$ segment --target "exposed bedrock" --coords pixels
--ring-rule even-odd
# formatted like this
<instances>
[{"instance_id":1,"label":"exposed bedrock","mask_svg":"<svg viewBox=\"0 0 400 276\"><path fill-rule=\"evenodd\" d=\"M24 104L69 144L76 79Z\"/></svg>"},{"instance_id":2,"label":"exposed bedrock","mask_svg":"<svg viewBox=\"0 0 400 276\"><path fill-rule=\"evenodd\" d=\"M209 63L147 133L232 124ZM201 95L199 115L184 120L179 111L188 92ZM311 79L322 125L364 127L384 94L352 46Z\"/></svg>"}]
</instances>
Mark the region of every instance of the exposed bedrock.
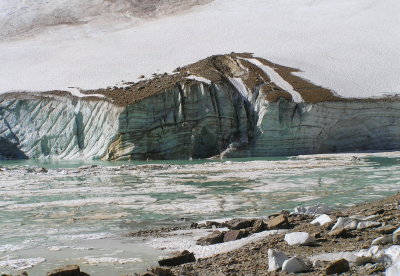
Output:
<instances>
[{"instance_id":1,"label":"exposed bedrock","mask_svg":"<svg viewBox=\"0 0 400 276\"><path fill-rule=\"evenodd\" d=\"M228 157L272 156L368 150L391 150L400 149L400 101L395 99L369 100L340 99L323 89L290 77L283 80L271 77L242 57L227 56L220 60L213 60L213 71L201 70L196 66L184 68L184 73L135 84L127 88L95 91L97 96L77 98L65 92L56 92L41 94L8 94L0 96L0 159L46 158L53 159L104 159L109 160L206 158L215 156ZM285 76L284 67L278 67L265 62L281 76ZM147 91L147 87L162 87L159 91ZM218 76L209 73L216 71Z\"/></svg>"}]
</instances>

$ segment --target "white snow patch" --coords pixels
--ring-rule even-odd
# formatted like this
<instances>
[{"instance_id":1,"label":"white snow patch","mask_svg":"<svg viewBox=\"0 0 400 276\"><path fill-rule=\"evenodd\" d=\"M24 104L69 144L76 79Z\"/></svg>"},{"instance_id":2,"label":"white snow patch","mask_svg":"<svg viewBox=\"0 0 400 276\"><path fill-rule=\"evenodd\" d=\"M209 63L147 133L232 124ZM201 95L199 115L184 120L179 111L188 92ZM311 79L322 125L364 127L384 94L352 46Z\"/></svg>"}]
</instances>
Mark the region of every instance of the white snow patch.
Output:
<instances>
[{"instance_id":1,"label":"white snow patch","mask_svg":"<svg viewBox=\"0 0 400 276\"><path fill-rule=\"evenodd\" d=\"M292 86L286 81L272 68L266 65L265 65L258 60L256 59L244 59L252 63L257 66L261 69L270 77L271 81L284 90L290 93L292 96L294 102L302 102L303 100L301 96L298 92L294 90Z\"/></svg>"},{"instance_id":2,"label":"white snow patch","mask_svg":"<svg viewBox=\"0 0 400 276\"><path fill-rule=\"evenodd\" d=\"M211 81L205 78L193 75L191 75L185 78L189 79L194 80L205 83L209 85L211 85Z\"/></svg>"},{"instance_id":3,"label":"white snow patch","mask_svg":"<svg viewBox=\"0 0 400 276\"><path fill-rule=\"evenodd\" d=\"M241 78L229 78L230 81L235 87L242 96L247 99L248 95L248 91L246 86Z\"/></svg>"},{"instance_id":4,"label":"white snow patch","mask_svg":"<svg viewBox=\"0 0 400 276\"><path fill-rule=\"evenodd\" d=\"M106 96L99 94L85 94L81 93L79 88L71 87L66 88L68 89L64 89L65 91L70 92L73 96L81 98L86 97L98 97L103 98Z\"/></svg>"},{"instance_id":5,"label":"white snow patch","mask_svg":"<svg viewBox=\"0 0 400 276\"><path fill-rule=\"evenodd\" d=\"M165 249L168 251L178 251L187 250L194 253L197 258L204 258L219 254L228 252L239 248L249 243L260 240L270 235L280 234L286 232L286 230L274 230L261 232L239 240L207 246L196 245L196 240L209 234L212 229L197 229L193 230L181 230L170 232L168 237L156 238L147 243L152 247L158 249ZM216 229L222 231L225 229Z\"/></svg>"}]
</instances>

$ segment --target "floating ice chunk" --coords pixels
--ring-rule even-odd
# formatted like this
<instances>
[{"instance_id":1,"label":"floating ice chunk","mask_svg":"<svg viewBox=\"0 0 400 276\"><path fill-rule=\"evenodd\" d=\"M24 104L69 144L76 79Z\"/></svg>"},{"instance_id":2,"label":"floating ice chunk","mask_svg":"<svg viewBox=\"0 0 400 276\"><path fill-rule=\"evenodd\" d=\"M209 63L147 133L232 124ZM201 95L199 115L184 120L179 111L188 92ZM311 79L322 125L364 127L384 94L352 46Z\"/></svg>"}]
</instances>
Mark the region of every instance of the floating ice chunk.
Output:
<instances>
[{"instance_id":1,"label":"floating ice chunk","mask_svg":"<svg viewBox=\"0 0 400 276\"><path fill-rule=\"evenodd\" d=\"M94 265L106 263L111 264L109 263L116 264L123 264L132 263L143 262L143 260L139 258L129 258L123 259L125 258L106 257L85 257L82 262L87 264Z\"/></svg>"},{"instance_id":2,"label":"floating ice chunk","mask_svg":"<svg viewBox=\"0 0 400 276\"><path fill-rule=\"evenodd\" d=\"M109 233L88 233L90 234L85 234L69 235L65 235L57 237L57 239L63 241L68 240L66 241L77 240L96 240L105 239L113 236Z\"/></svg>"},{"instance_id":3,"label":"floating ice chunk","mask_svg":"<svg viewBox=\"0 0 400 276\"><path fill-rule=\"evenodd\" d=\"M20 250L25 248L24 246L18 245L8 244L4 244L6 245L0 245L0 252L12 252Z\"/></svg>"},{"instance_id":4,"label":"floating ice chunk","mask_svg":"<svg viewBox=\"0 0 400 276\"><path fill-rule=\"evenodd\" d=\"M48 250L51 251L60 251L64 249L68 249L70 248L74 250L91 250L95 249L92 247L82 247L66 246L52 246L48 247Z\"/></svg>"},{"instance_id":5,"label":"floating ice chunk","mask_svg":"<svg viewBox=\"0 0 400 276\"><path fill-rule=\"evenodd\" d=\"M40 263L45 262L45 259L41 257L39 257L37 258L17 259L9 259L0 261L0 267L8 269L22 270L31 268L35 266Z\"/></svg>"},{"instance_id":6,"label":"floating ice chunk","mask_svg":"<svg viewBox=\"0 0 400 276\"><path fill-rule=\"evenodd\" d=\"M312 221L311 224L318 225L318 224L322 226L326 224L331 223L333 221L328 215L324 214L322 215L321 215Z\"/></svg>"}]
</instances>

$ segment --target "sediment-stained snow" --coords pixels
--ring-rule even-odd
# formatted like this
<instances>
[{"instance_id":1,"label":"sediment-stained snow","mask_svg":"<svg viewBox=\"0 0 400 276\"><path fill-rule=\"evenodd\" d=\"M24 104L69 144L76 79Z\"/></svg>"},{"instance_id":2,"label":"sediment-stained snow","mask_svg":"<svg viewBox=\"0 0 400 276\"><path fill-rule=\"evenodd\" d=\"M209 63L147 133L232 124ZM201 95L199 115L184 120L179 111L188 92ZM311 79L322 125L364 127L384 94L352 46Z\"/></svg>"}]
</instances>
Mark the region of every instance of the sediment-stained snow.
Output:
<instances>
[{"instance_id":1,"label":"sediment-stained snow","mask_svg":"<svg viewBox=\"0 0 400 276\"><path fill-rule=\"evenodd\" d=\"M104 15L86 9L82 20L69 22L77 14L67 11L76 9L76 1L68 1L58 9L66 20L58 20L58 13L54 13L57 20L44 25L58 24L18 38L4 38L0 42L0 93L12 91L38 91L79 87L85 89L111 86L123 80L128 81L135 79L142 74L148 76L154 73L170 72L177 67L191 63L211 55L234 52L252 52L257 56L269 59L273 62L301 69L301 76L315 83L332 89L346 97L367 97L400 92L400 48L399 16L400 2L396 0L381 1L377 0L340 0L336 1L284 0L217 0L171 16L146 20L124 15L109 14L109 7L104 7ZM12 11L19 14L17 22L31 19L34 11L27 0L20 5L20 1L3 1L0 10L0 22L10 22L6 16ZM82 24L86 16L96 16L95 20Z\"/></svg>"}]
</instances>

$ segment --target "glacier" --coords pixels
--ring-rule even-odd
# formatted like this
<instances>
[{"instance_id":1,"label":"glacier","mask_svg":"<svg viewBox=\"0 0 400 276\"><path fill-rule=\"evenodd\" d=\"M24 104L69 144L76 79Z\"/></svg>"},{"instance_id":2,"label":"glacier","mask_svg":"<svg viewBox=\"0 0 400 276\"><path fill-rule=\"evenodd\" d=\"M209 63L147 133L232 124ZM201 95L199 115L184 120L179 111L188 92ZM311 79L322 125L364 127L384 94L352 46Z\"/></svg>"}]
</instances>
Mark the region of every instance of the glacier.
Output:
<instances>
[{"instance_id":1,"label":"glacier","mask_svg":"<svg viewBox=\"0 0 400 276\"><path fill-rule=\"evenodd\" d=\"M152 79L119 87L80 92L86 97L78 97L71 93L64 91L41 93L13 93L0 95L0 158L8 158L133 160L160 159L220 158L273 156L375 150L394 150L400 148L400 100L396 97L361 99L340 98L332 91L315 85L290 73L296 70L245 54L232 54L211 57L179 69L175 74L156 76ZM291 93L295 93L301 99L296 102ZM275 72L269 75L264 66Z\"/></svg>"},{"instance_id":2,"label":"glacier","mask_svg":"<svg viewBox=\"0 0 400 276\"><path fill-rule=\"evenodd\" d=\"M103 101L85 101L75 98L53 97L49 98L37 97L28 97L24 99L8 97L0 100L0 158L24 159L29 158L44 159L97 159L102 157L105 153L110 142L110 137L114 136L118 129L117 119L121 109Z\"/></svg>"}]
</instances>

